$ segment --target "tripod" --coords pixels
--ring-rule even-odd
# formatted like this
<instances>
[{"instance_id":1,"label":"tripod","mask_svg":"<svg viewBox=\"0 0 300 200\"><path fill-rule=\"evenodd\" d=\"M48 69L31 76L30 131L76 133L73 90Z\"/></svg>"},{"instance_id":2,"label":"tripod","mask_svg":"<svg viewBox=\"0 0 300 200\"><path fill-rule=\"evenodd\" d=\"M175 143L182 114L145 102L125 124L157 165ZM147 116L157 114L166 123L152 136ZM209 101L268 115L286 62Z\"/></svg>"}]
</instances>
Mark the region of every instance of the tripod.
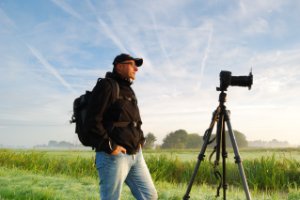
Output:
<instances>
[{"instance_id":1,"label":"tripod","mask_svg":"<svg viewBox=\"0 0 300 200\"><path fill-rule=\"evenodd\" d=\"M244 190L247 200L251 200L251 198L246 178L239 153L238 148L232 128L230 123L229 112L224 104L226 100L226 93L222 90L219 96L219 105L213 113L212 120L209 127L206 131L204 137L204 143L198 156L198 160L195 167L190 181L186 192L182 200L187 200L191 197L189 195L196 175L201 163L204 159L207 146L211 143L216 139L216 145L212 154L216 151L216 159L214 163L215 169L219 165L220 155L222 149L222 175L218 172L215 171L216 176L220 178L221 180L220 184L217 191L217 196L219 196L219 190L222 186L223 190L223 199L226 200L226 192L227 188L226 177L226 162L227 154L226 150L225 129L225 121L227 126L230 139L235 156L235 161L238 165L239 172L242 179L243 186ZM216 137L211 142L210 139L211 135L216 121L217 121L217 130Z\"/></svg>"}]
</instances>

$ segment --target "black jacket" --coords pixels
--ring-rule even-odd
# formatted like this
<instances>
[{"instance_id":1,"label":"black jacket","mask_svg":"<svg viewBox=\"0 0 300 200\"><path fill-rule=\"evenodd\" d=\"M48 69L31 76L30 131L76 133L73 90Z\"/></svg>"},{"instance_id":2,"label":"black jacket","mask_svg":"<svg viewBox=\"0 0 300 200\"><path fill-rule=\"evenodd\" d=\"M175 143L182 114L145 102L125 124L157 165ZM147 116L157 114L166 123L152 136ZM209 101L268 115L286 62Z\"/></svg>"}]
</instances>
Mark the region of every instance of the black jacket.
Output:
<instances>
[{"instance_id":1,"label":"black jacket","mask_svg":"<svg viewBox=\"0 0 300 200\"><path fill-rule=\"evenodd\" d=\"M107 72L106 79L102 79L97 83L92 92L91 103L90 101L85 122L86 126L86 130L97 151L104 151L107 153L111 153L117 145L123 146L127 150L127 154L132 154L136 153L145 140L141 127L141 119L135 95L131 87L131 82L122 78L116 73ZM117 81L119 85L119 99L114 99L113 88L110 82L107 78Z\"/></svg>"}]
</instances>

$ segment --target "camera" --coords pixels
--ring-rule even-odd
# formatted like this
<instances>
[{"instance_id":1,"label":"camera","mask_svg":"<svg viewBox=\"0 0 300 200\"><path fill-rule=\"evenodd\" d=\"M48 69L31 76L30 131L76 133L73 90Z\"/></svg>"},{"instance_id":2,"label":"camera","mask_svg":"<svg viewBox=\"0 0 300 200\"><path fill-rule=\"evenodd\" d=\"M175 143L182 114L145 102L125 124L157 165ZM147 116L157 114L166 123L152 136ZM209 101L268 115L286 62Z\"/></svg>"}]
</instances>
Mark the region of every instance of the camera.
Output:
<instances>
[{"instance_id":1,"label":"camera","mask_svg":"<svg viewBox=\"0 0 300 200\"><path fill-rule=\"evenodd\" d=\"M230 71L221 71L220 74L220 87L217 87L217 91L226 91L229 85L230 86L235 86L248 87L249 89L250 90L253 83L253 76L251 71L248 76L232 76Z\"/></svg>"}]
</instances>

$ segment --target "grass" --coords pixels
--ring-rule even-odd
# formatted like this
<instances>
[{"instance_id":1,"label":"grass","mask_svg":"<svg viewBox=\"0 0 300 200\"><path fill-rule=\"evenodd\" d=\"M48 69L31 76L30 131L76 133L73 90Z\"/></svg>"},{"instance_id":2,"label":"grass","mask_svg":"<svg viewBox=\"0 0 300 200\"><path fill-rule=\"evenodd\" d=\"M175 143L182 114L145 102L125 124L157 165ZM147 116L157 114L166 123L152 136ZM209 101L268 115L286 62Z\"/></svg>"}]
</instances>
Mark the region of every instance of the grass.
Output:
<instances>
[{"instance_id":1,"label":"grass","mask_svg":"<svg viewBox=\"0 0 300 200\"><path fill-rule=\"evenodd\" d=\"M50 200L67 199L97 199L98 196L97 191L97 184L95 179L88 178L76 179L70 177L64 176L46 176L42 174L38 174L31 172L15 168L11 169L0 167L0 199L12 199L16 200L31 199L46 199Z\"/></svg>"},{"instance_id":2,"label":"grass","mask_svg":"<svg viewBox=\"0 0 300 200\"><path fill-rule=\"evenodd\" d=\"M79 199L94 200L99 199L98 186L98 180L93 178L85 177L78 178L62 175L57 175L53 176L34 173L26 170L16 169L18 168L11 169L3 167L0 167L0 199L3 200L56 200L73 200ZM182 198L186 191L186 184L174 184L160 181L155 183L159 195L159 199L164 200L178 200ZM286 192L262 191L252 191L252 200L298 200L300 197L300 193L296 190L292 189ZM210 200L215 199L216 189L213 187L205 184L201 185L194 185L190 194L192 200ZM226 195L227 199L236 200L241 200L245 199L244 191L242 189L230 186ZM122 199L128 200L132 200L134 199L131 194L128 187L125 186L122 193Z\"/></svg>"},{"instance_id":3,"label":"grass","mask_svg":"<svg viewBox=\"0 0 300 200\"><path fill-rule=\"evenodd\" d=\"M70 156L72 157L64 156L49 155L41 150L41 152L37 151L16 152L9 150L0 151L0 164L3 166L22 169L47 174L61 174L76 177L81 177L85 176L90 177L98 177L94 167L94 158L90 157Z\"/></svg>"},{"instance_id":4,"label":"grass","mask_svg":"<svg viewBox=\"0 0 300 200\"><path fill-rule=\"evenodd\" d=\"M263 157L251 160L246 160L243 164L248 182L250 188L255 189L253 188L264 190L286 190L291 187L295 186L296 187L300 185L300 162L288 159L276 159L274 155L271 157ZM194 170L195 162L183 162L178 159L171 159L164 156L156 157L148 157L147 162L152 175L156 181L165 181L173 183L179 183L188 182ZM211 163L203 161L201 164L195 180L196 184L213 184L218 181L212 175L212 168ZM241 182L238 170L237 165L233 163L227 163L227 180L230 185L241 186L240 182ZM221 169L219 169L220 173Z\"/></svg>"},{"instance_id":5,"label":"grass","mask_svg":"<svg viewBox=\"0 0 300 200\"><path fill-rule=\"evenodd\" d=\"M94 157L86 156L60 156L56 154L50 154L43 151L37 151L15 152L11 150L2 150L0 153L0 165L8 167L29 170L38 173L42 173L48 175L52 175L61 174L77 178L78 177L86 177L97 178L97 174L94 165ZM296 160L284 158L277 159L273 153L273 156L267 157L262 156L262 157L244 161L243 164L248 182L250 188L263 190L267 189L278 190L286 190L291 187L298 187L300 184L300 162ZM158 154L158 156L154 155L147 155L146 160L152 176L155 181L165 181L171 183L187 183L192 175L196 161L182 161L176 157L168 156L164 154ZM195 180L195 184L214 184L218 181L216 179L212 174L212 164L205 160L201 164ZM227 179L229 184L241 187L241 182L237 166L234 162L227 162ZM220 166L219 171L221 171Z\"/></svg>"},{"instance_id":6,"label":"grass","mask_svg":"<svg viewBox=\"0 0 300 200\"><path fill-rule=\"evenodd\" d=\"M94 164L94 152L88 151L46 151L0 150L0 200L5 199L99 199L98 194L98 179ZM280 150L268 151L273 153L266 156L261 156L261 152L257 152L252 150L240 152L243 154L251 154L251 159L246 158L243 163L253 199L285 199L292 200L300 199L299 184L300 186L300 162L292 156L285 157L284 154L298 154L300 150L295 149L283 151L277 156ZM156 153L153 151L148 151L144 153L152 176L159 193L159 199L182 199L195 166L196 159L180 159L180 155L185 155L192 157L197 156L196 151L172 151L168 153L167 151L160 151ZM191 193L191 199L213 199L216 192L216 181L211 173L212 167L208 161L203 161L201 165ZM236 164L233 162L228 162L227 169L229 188L227 195L228 199L245 199L245 197ZM124 199L133 199L128 188L126 186L122 195Z\"/></svg>"},{"instance_id":7,"label":"grass","mask_svg":"<svg viewBox=\"0 0 300 200\"><path fill-rule=\"evenodd\" d=\"M274 155L276 155L277 160L278 159L292 159L296 160L300 162L300 149L298 148L278 148L268 149L262 148L258 149L248 148L243 148L239 150L239 152L242 159L243 160L250 160L262 157L270 157ZM197 160L198 155L200 152L200 148L199 150L195 149L187 150L167 149L169 150L149 150L144 153L146 158L147 158L147 156L155 155L153 156L164 155L168 157L175 158L176 158L182 161L190 161ZM233 163L235 162L234 157L235 156L232 149L228 147L227 152L228 150L228 162L232 162ZM212 150L209 147L205 153L207 160Z\"/></svg>"}]
</instances>

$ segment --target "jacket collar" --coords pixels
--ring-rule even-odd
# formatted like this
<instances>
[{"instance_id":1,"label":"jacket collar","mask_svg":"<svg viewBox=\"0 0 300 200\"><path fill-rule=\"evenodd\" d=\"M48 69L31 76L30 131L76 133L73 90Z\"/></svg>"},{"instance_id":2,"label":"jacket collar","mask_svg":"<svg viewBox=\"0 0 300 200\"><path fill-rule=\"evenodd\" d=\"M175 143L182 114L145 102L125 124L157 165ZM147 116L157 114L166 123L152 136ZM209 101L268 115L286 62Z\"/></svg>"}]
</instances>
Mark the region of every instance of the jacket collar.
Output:
<instances>
[{"instance_id":1,"label":"jacket collar","mask_svg":"<svg viewBox=\"0 0 300 200\"><path fill-rule=\"evenodd\" d=\"M130 86L133 82L130 80L124 78L116 72L107 72L105 77L107 78L111 78L116 80L118 83L128 85Z\"/></svg>"}]
</instances>

